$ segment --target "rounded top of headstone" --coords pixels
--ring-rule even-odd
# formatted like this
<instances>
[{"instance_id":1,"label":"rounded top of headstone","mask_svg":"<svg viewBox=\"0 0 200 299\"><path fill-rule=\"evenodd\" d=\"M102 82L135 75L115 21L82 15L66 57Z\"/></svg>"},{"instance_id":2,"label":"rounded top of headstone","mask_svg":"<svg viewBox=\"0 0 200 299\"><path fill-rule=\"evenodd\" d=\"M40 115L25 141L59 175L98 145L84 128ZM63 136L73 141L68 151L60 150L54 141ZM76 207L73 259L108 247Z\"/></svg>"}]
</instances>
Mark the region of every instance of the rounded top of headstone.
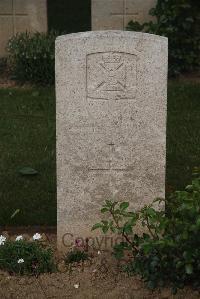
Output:
<instances>
[{"instance_id":1,"label":"rounded top of headstone","mask_svg":"<svg viewBox=\"0 0 200 299\"><path fill-rule=\"evenodd\" d=\"M133 38L142 39L157 40L161 40L167 43L168 42L168 38L163 36L152 34L140 32L131 31L113 30L106 30L102 31L91 31L75 33L63 35L57 37L56 41L63 41L73 39L82 39L99 38L97 39L104 38L114 37L123 38Z\"/></svg>"}]
</instances>

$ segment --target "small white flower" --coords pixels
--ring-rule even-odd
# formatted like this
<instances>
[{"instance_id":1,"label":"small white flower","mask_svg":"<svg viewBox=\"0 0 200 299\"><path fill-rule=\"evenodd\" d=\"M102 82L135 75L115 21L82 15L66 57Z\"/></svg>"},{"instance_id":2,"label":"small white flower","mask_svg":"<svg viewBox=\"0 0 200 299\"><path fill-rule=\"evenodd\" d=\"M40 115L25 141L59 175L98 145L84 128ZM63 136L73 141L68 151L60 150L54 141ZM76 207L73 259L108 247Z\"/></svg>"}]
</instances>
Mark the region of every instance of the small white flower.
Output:
<instances>
[{"instance_id":1,"label":"small white flower","mask_svg":"<svg viewBox=\"0 0 200 299\"><path fill-rule=\"evenodd\" d=\"M24 259L20 258L17 263L19 264L24 263Z\"/></svg>"},{"instance_id":2,"label":"small white flower","mask_svg":"<svg viewBox=\"0 0 200 299\"><path fill-rule=\"evenodd\" d=\"M100 255L101 253L101 251L98 251L97 254Z\"/></svg>"},{"instance_id":3,"label":"small white flower","mask_svg":"<svg viewBox=\"0 0 200 299\"><path fill-rule=\"evenodd\" d=\"M40 240L42 238L41 234L37 233L33 235L33 240Z\"/></svg>"},{"instance_id":4,"label":"small white flower","mask_svg":"<svg viewBox=\"0 0 200 299\"><path fill-rule=\"evenodd\" d=\"M6 240L6 237L2 235L0 235L0 247L2 244L3 246Z\"/></svg>"},{"instance_id":5,"label":"small white flower","mask_svg":"<svg viewBox=\"0 0 200 299\"><path fill-rule=\"evenodd\" d=\"M23 236L21 235L20 235L16 237L16 241L18 241L23 240Z\"/></svg>"},{"instance_id":6,"label":"small white flower","mask_svg":"<svg viewBox=\"0 0 200 299\"><path fill-rule=\"evenodd\" d=\"M74 288L78 289L80 285L79 284L79 283L75 284L74 283Z\"/></svg>"}]
</instances>

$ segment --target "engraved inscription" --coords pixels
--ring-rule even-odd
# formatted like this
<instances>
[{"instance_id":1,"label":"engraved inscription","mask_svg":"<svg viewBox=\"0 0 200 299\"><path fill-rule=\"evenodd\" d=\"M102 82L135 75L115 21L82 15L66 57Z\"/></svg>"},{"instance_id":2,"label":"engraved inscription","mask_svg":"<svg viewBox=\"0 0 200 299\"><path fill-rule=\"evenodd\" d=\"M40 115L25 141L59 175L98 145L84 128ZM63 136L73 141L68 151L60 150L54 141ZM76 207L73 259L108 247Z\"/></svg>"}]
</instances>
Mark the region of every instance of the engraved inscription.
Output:
<instances>
[{"instance_id":1,"label":"engraved inscription","mask_svg":"<svg viewBox=\"0 0 200 299\"><path fill-rule=\"evenodd\" d=\"M94 150L90 152L90 157L88 157L89 163L89 165L88 170L93 171L129 171L131 166L130 161L134 161L130 151L124 146L118 146L111 142L111 143L105 145L98 150L94 148Z\"/></svg>"},{"instance_id":2,"label":"engraved inscription","mask_svg":"<svg viewBox=\"0 0 200 299\"><path fill-rule=\"evenodd\" d=\"M136 87L137 60L137 56L133 54L118 52L104 52L102 53L95 53L87 55L87 97L90 99L120 100L123 99L135 99Z\"/></svg>"}]
</instances>

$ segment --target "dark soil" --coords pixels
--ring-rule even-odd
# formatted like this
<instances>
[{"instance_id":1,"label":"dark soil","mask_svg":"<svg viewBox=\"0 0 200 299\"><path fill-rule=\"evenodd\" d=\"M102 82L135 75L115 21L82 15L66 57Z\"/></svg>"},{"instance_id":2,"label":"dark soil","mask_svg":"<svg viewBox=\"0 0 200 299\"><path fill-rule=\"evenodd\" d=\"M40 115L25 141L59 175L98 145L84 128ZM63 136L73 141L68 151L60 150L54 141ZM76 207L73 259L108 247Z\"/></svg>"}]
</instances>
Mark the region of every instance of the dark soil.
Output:
<instances>
[{"instance_id":1,"label":"dark soil","mask_svg":"<svg viewBox=\"0 0 200 299\"><path fill-rule=\"evenodd\" d=\"M47 240L55 250L55 254L58 272L50 274L44 274L38 277L33 277L10 275L5 272L0 271L0 299L37 299L56 298L60 299L69 298L84 298L91 299L95 298L128 299L165 299L169 298L178 299L195 299L200 298L200 294L198 292L188 288L179 291L176 295L172 295L169 287L161 290L152 291L148 289L140 278L135 276L129 277L121 269L121 265L112 256L110 252L98 252L93 251L93 257L81 264L73 264L73 266L67 268L63 261L63 257L56 250L56 235L53 233L46 234ZM22 232L21 229L16 228L15 232ZM11 235L9 230L9 234L11 238L16 236ZM31 232L36 233L35 228Z\"/></svg>"}]
</instances>

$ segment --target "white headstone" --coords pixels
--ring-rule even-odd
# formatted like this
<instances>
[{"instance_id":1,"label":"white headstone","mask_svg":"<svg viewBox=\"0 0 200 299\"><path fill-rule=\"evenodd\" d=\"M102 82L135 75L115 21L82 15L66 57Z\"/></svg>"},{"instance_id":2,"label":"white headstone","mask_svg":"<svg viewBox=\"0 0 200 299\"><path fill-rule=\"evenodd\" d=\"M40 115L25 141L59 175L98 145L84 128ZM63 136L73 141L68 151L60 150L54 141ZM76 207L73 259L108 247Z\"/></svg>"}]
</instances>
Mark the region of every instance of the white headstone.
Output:
<instances>
[{"instance_id":1,"label":"white headstone","mask_svg":"<svg viewBox=\"0 0 200 299\"><path fill-rule=\"evenodd\" d=\"M130 201L134 209L138 209L149 203L156 197L165 197L165 169L166 135L167 74L168 43L166 38L154 35L143 33L116 31L103 31L72 34L58 37L56 41L56 86L57 108L57 183L58 215L58 247L62 248L62 239L65 234L69 234L71 238L91 236L91 226L99 220L99 211L104 200L113 198L120 201Z\"/></svg>"}]
</instances>

